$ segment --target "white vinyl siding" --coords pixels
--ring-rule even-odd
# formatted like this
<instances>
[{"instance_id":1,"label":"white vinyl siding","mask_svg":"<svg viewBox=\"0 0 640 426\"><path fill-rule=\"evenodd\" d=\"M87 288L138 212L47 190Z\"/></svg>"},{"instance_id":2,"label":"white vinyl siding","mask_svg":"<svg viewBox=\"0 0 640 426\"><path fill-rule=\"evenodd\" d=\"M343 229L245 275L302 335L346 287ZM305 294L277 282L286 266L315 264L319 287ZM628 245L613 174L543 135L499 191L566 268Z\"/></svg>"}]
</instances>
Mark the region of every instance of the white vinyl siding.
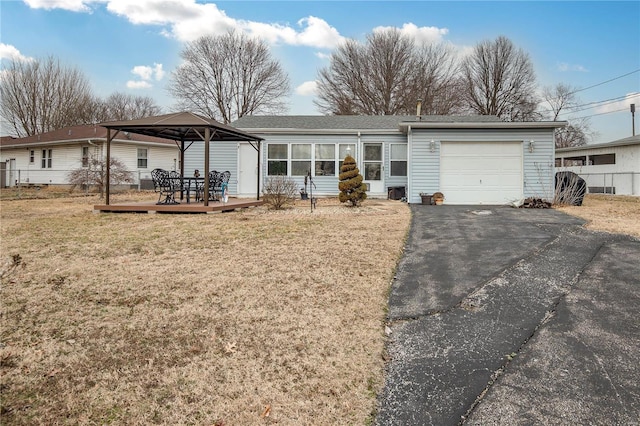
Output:
<instances>
[{"instance_id":1,"label":"white vinyl siding","mask_svg":"<svg viewBox=\"0 0 640 426\"><path fill-rule=\"evenodd\" d=\"M421 203L419 192L432 193L441 190L440 173L440 154L441 144L447 141L466 142L520 142L523 159L523 197L533 197L551 200L553 196L554 156L554 138L552 129L412 129L411 140L409 151L409 203ZM533 152L529 152L529 141L533 141Z\"/></svg>"}]
</instances>

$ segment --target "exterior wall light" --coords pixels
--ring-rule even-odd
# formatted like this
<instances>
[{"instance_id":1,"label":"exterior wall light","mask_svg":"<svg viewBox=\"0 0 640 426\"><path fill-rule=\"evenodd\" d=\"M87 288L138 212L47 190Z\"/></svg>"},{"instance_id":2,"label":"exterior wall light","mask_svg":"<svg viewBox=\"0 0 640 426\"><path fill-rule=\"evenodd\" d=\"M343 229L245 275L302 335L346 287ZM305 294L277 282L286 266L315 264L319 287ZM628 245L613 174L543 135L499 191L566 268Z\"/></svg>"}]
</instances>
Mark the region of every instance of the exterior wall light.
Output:
<instances>
[{"instance_id":1,"label":"exterior wall light","mask_svg":"<svg viewBox=\"0 0 640 426\"><path fill-rule=\"evenodd\" d=\"M435 140L431 140L430 143L430 150L431 152L435 152Z\"/></svg>"},{"instance_id":2,"label":"exterior wall light","mask_svg":"<svg viewBox=\"0 0 640 426\"><path fill-rule=\"evenodd\" d=\"M534 151L534 141L532 140L530 141L529 142L528 149L530 153L533 153Z\"/></svg>"}]
</instances>

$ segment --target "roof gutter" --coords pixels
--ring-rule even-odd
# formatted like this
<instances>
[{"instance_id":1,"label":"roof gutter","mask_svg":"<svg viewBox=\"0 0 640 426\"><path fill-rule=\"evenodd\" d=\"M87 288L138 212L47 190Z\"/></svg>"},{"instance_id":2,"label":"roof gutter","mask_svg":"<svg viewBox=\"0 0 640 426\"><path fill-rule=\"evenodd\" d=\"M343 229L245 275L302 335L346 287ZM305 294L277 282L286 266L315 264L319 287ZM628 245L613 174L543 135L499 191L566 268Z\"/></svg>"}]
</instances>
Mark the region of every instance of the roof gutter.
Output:
<instances>
[{"instance_id":1,"label":"roof gutter","mask_svg":"<svg viewBox=\"0 0 640 426\"><path fill-rule=\"evenodd\" d=\"M416 129L520 129L543 128L560 128L564 127L569 123L566 121L541 121L537 122L403 122L399 123L399 128L405 134L409 128Z\"/></svg>"}]
</instances>

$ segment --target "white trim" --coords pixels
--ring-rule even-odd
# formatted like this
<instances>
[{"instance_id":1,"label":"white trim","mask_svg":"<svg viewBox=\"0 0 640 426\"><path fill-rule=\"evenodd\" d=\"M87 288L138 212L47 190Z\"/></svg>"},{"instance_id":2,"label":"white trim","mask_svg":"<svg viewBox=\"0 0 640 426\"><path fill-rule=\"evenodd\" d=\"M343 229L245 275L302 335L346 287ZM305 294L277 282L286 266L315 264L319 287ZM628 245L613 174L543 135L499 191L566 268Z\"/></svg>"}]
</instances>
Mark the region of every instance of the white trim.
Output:
<instances>
[{"instance_id":1,"label":"white trim","mask_svg":"<svg viewBox=\"0 0 640 426\"><path fill-rule=\"evenodd\" d=\"M401 130L406 128L421 129L518 129L541 128L559 128L564 127L569 123L566 121L541 121L539 122L452 122L400 122L399 127Z\"/></svg>"}]
</instances>

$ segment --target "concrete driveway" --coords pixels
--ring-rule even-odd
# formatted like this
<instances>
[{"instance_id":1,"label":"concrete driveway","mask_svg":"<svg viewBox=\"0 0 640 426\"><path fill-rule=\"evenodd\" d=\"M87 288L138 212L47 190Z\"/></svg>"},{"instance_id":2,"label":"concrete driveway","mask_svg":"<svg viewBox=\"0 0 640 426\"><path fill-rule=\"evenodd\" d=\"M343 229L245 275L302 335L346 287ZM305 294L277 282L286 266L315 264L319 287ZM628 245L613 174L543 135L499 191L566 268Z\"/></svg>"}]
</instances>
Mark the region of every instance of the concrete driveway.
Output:
<instances>
[{"instance_id":1,"label":"concrete driveway","mask_svg":"<svg viewBox=\"0 0 640 426\"><path fill-rule=\"evenodd\" d=\"M391 290L389 306L389 361L384 388L379 397L380 407L377 418L378 425L596 424L637 425L640 418L640 241L629 237L587 231L582 228L583 221L553 210L517 209L506 207L432 206L412 205L413 220L407 245Z\"/></svg>"}]
</instances>

